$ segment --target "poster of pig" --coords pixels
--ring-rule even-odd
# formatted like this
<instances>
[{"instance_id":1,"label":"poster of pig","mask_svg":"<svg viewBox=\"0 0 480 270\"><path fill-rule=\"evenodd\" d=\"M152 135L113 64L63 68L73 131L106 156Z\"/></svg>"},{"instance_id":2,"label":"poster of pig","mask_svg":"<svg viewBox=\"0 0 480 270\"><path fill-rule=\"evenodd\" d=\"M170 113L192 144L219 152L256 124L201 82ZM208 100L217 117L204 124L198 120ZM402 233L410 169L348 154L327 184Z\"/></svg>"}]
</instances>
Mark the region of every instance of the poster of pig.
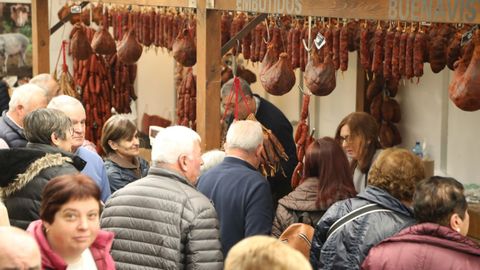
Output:
<instances>
[{"instance_id":1,"label":"poster of pig","mask_svg":"<svg viewBox=\"0 0 480 270\"><path fill-rule=\"evenodd\" d=\"M0 77L11 76L17 76L18 79L29 78L32 76L32 45L31 36L32 31L31 20L31 6L30 1L24 1L20 0L14 1L4 1L0 0Z\"/></svg>"}]
</instances>

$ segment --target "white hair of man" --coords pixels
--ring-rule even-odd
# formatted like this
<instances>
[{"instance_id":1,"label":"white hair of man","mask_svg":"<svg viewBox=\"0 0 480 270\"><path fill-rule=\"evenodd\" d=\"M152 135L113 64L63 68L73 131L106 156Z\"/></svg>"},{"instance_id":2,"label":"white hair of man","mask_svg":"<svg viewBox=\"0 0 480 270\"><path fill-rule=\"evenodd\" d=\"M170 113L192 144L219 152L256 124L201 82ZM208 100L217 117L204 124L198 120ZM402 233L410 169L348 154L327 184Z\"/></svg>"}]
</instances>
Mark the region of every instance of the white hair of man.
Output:
<instances>
[{"instance_id":1,"label":"white hair of man","mask_svg":"<svg viewBox=\"0 0 480 270\"><path fill-rule=\"evenodd\" d=\"M222 162L226 154L225 152L217 149L213 149L204 153L202 156L203 163L201 166L201 173L203 173Z\"/></svg>"},{"instance_id":2,"label":"white hair of man","mask_svg":"<svg viewBox=\"0 0 480 270\"><path fill-rule=\"evenodd\" d=\"M184 154L189 155L194 151L194 147L196 142L200 143L201 139L200 136L196 132L189 128L182 126L170 126L158 133L154 140L154 143L152 147L152 160L154 164L165 163L172 164L176 163L179 157Z\"/></svg>"},{"instance_id":3,"label":"white hair of man","mask_svg":"<svg viewBox=\"0 0 480 270\"><path fill-rule=\"evenodd\" d=\"M41 255L40 250L36 241L30 234L16 227L0 227L0 244L0 265L1 269L41 269Z\"/></svg>"},{"instance_id":4,"label":"white hair of man","mask_svg":"<svg viewBox=\"0 0 480 270\"><path fill-rule=\"evenodd\" d=\"M77 99L73 97L66 95L58 95L60 96L53 97L48 104L47 108L50 108L59 110L63 111L68 108L75 107L80 107L84 110L84 107L82 103Z\"/></svg>"},{"instance_id":5,"label":"white hair of man","mask_svg":"<svg viewBox=\"0 0 480 270\"><path fill-rule=\"evenodd\" d=\"M246 152L250 153L255 152L258 146L263 143L263 133L261 124L259 122L250 120L242 120L233 122L228 130L226 137L226 142L225 149L240 149Z\"/></svg>"},{"instance_id":6,"label":"white hair of man","mask_svg":"<svg viewBox=\"0 0 480 270\"><path fill-rule=\"evenodd\" d=\"M43 73L35 76L31 79L30 79L29 83L34 84L40 87L46 91L49 96L49 99L59 94L60 88L58 84L52 75L47 73Z\"/></svg>"},{"instance_id":7,"label":"white hair of man","mask_svg":"<svg viewBox=\"0 0 480 270\"><path fill-rule=\"evenodd\" d=\"M44 99L48 100L48 95L47 91L34 84L28 83L20 86L14 89L9 103L9 111L14 111L18 105L22 105L25 109L29 110L29 107L33 100L39 97L46 98Z\"/></svg>"}]
</instances>

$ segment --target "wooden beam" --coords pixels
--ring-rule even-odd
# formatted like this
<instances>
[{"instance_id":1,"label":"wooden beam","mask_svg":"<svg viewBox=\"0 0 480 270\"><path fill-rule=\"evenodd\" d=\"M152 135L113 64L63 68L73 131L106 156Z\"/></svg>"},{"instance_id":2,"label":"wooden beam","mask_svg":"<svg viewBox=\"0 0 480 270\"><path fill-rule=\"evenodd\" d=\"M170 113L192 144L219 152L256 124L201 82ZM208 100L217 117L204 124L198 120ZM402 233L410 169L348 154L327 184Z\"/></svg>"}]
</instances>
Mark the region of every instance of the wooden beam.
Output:
<instances>
[{"instance_id":1,"label":"wooden beam","mask_svg":"<svg viewBox=\"0 0 480 270\"><path fill-rule=\"evenodd\" d=\"M33 76L42 73L50 73L49 52L49 39L50 35L49 30L49 24L48 20L49 16L48 1L40 0L32 0L32 60Z\"/></svg>"},{"instance_id":2,"label":"wooden beam","mask_svg":"<svg viewBox=\"0 0 480 270\"><path fill-rule=\"evenodd\" d=\"M213 9L244 11L262 13L287 14L308 16L325 17L334 17L381 20L421 21L432 22L461 23L480 23L480 1L438 0L420 1L422 0L337 0L333 1L311 0L216 0Z\"/></svg>"},{"instance_id":3,"label":"wooden beam","mask_svg":"<svg viewBox=\"0 0 480 270\"><path fill-rule=\"evenodd\" d=\"M130 0L102 0L100 1L89 1L94 3L98 2L115 4L126 5L148 6L152 6L173 7L188 7L195 8L196 6L196 0L145 0L134 0L136 1Z\"/></svg>"},{"instance_id":4,"label":"wooden beam","mask_svg":"<svg viewBox=\"0 0 480 270\"><path fill-rule=\"evenodd\" d=\"M220 113L220 97L221 75L221 35L220 28L221 12L213 10L206 10L206 0L198 0L197 17L197 62L196 66L197 74L197 131L202 139L202 150L208 150L216 148L220 148L221 136Z\"/></svg>"},{"instance_id":5,"label":"wooden beam","mask_svg":"<svg viewBox=\"0 0 480 270\"><path fill-rule=\"evenodd\" d=\"M252 20L250 21L244 27L244 28L240 30L237 34L228 41L225 44L221 49L221 54L222 56L226 54L231 48L237 44L237 40L239 40L246 36L254 28L261 22L265 19L267 18L268 14L261 14L257 16Z\"/></svg>"},{"instance_id":6,"label":"wooden beam","mask_svg":"<svg viewBox=\"0 0 480 270\"><path fill-rule=\"evenodd\" d=\"M361 54L357 53L357 66L356 71L357 69L356 84L356 99L355 110L358 112L362 112L367 111L366 96L366 88L367 84L366 73L360 62L360 55Z\"/></svg>"}]
</instances>

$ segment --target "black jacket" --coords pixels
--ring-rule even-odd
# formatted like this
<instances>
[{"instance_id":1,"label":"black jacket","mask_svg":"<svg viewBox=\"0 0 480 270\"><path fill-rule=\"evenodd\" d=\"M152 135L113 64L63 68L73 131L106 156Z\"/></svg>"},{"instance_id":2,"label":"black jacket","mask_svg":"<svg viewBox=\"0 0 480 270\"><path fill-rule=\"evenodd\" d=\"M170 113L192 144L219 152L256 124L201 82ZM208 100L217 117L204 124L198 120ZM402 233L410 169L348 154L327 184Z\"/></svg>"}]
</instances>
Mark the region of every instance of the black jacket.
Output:
<instances>
[{"instance_id":1,"label":"black jacket","mask_svg":"<svg viewBox=\"0 0 480 270\"><path fill-rule=\"evenodd\" d=\"M85 162L81 159L52 146L40 144L29 144L25 148L3 149L0 150L0 170L2 173L0 176L0 198L2 198L7 208L11 225L26 229L31 221L39 219L39 212L41 200L41 195L44 187L50 179L62 175L76 173L83 169Z\"/></svg>"},{"instance_id":2,"label":"black jacket","mask_svg":"<svg viewBox=\"0 0 480 270\"><path fill-rule=\"evenodd\" d=\"M332 205L323 216L316 226L311 248L310 261L314 269L360 269L360 265L368 254L370 249L384 239L389 237L401 230L415 223L413 212L398 200L382 189L372 186L367 186L366 190L353 198L340 201ZM354 210L371 203L375 203L382 207L392 211L370 213L359 217L346 224L333 234L326 241L326 236L329 229L337 220Z\"/></svg>"},{"instance_id":3,"label":"black jacket","mask_svg":"<svg viewBox=\"0 0 480 270\"><path fill-rule=\"evenodd\" d=\"M280 142L285 149L285 151L289 158L290 159L286 162L282 160L281 165L285 173L285 177L280 171L273 177L267 177L271 187L272 195L275 205L278 200L292 191L291 184L291 177L298 162L296 152L296 146L293 137L293 128L286 116L274 105L258 95L253 95L260 99L260 104L257 110L255 117L262 125L271 130L273 134L277 137Z\"/></svg>"},{"instance_id":4,"label":"black jacket","mask_svg":"<svg viewBox=\"0 0 480 270\"><path fill-rule=\"evenodd\" d=\"M16 125L10 118L5 115L7 111L4 111L1 118L0 116L0 138L1 138L8 144L10 148L21 147L25 147L27 143L27 141L24 135L23 129Z\"/></svg>"}]
</instances>

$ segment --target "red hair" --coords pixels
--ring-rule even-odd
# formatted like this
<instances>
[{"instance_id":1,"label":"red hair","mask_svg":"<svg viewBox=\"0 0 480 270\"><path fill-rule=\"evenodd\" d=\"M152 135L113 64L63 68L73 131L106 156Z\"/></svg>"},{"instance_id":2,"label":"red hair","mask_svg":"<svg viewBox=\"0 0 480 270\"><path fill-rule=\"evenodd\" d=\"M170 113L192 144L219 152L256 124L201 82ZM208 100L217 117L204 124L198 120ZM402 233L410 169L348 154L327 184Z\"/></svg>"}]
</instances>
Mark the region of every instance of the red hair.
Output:
<instances>
[{"instance_id":1,"label":"red hair","mask_svg":"<svg viewBox=\"0 0 480 270\"><path fill-rule=\"evenodd\" d=\"M324 137L313 142L307 149L305 157L304 174L305 178L318 178L318 189L316 203L317 207L321 209L327 208L336 201L356 196L356 192L354 187L353 180L347 157L340 145L332 138L328 137Z\"/></svg>"}]
</instances>

